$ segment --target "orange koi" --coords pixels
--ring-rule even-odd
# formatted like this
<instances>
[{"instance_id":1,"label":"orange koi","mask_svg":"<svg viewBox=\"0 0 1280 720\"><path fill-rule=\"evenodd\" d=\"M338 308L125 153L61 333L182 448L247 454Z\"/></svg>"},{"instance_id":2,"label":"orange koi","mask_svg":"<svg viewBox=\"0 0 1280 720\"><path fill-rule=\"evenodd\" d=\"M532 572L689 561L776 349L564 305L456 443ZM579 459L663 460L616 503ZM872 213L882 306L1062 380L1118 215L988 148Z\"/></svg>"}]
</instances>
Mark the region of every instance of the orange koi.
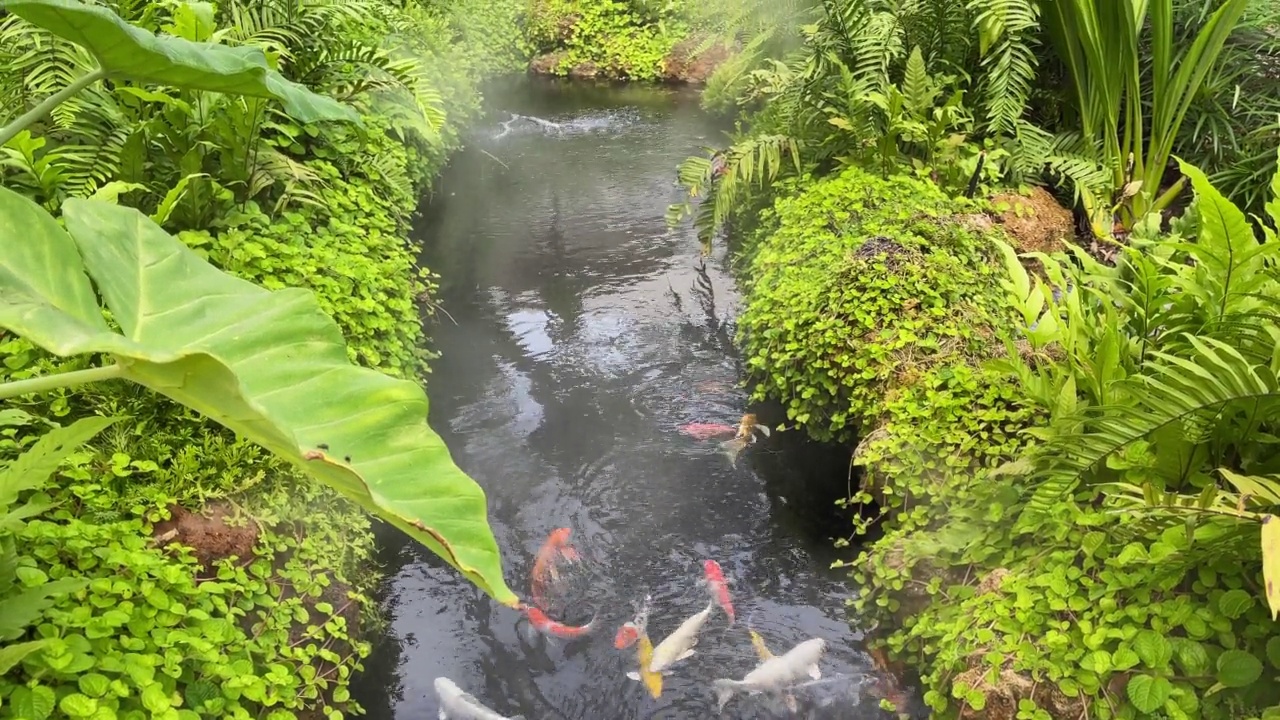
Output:
<instances>
[{"instance_id":1,"label":"orange koi","mask_svg":"<svg viewBox=\"0 0 1280 720\"><path fill-rule=\"evenodd\" d=\"M637 613L633 620L625 622L616 633L614 641L615 648L624 649L636 643L640 636L645 632L651 601L651 597L647 596L642 604L637 605Z\"/></svg>"},{"instance_id":2,"label":"orange koi","mask_svg":"<svg viewBox=\"0 0 1280 720\"><path fill-rule=\"evenodd\" d=\"M615 648L620 649L625 649L636 643L639 638L640 630L633 621L627 621L618 630L615 636L614 643Z\"/></svg>"},{"instance_id":3,"label":"orange koi","mask_svg":"<svg viewBox=\"0 0 1280 720\"><path fill-rule=\"evenodd\" d=\"M571 530L567 528L559 528L551 532L536 556L531 578L531 594L535 605L541 608L547 607L545 592L548 582L559 582L559 576L557 565L560 560L575 562L579 561L580 557L569 541Z\"/></svg>"},{"instance_id":4,"label":"orange koi","mask_svg":"<svg viewBox=\"0 0 1280 720\"><path fill-rule=\"evenodd\" d=\"M570 626L553 620L537 607L525 607L525 613L534 629L544 634L560 638L573 639L585 636L594 630L595 619L582 626Z\"/></svg>"},{"instance_id":5,"label":"orange koi","mask_svg":"<svg viewBox=\"0 0 1280 720\"><path fill-rule=\"evenodd\" d=\"M704 440L713 439L719 437L725 437L738 431L735 426L719 423L689 423L678 427L678 429L681 433L699 440Z\"/></svg>"},{"instance_id":6,"label":"orange koi","mask_svg":"<svg viewBox=\"0 0 1280 720\"><path fill-rule=\"evenodd\" d=\"M735 613L730 594L720 565L714 560L707 559L704 563L705 584L713 598L725 612L729 619L731 626L735 621Z\"/></svg>"}]
</instances>

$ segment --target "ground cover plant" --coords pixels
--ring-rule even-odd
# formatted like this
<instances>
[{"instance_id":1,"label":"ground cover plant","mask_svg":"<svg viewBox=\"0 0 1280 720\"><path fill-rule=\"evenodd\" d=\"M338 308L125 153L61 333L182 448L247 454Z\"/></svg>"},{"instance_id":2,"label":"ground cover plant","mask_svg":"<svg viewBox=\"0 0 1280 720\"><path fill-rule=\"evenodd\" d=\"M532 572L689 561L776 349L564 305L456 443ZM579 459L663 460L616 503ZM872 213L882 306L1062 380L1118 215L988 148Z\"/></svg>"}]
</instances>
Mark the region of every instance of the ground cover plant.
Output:
<instances>
[{"instance_id":1,"label":"ground cover plant","mask_svg":"<svg viewBox=\"0 0 1280 720\"><path fill-rule=\"evenodd\" d=\"M327 347L313 356L373 383L370 399L390 392L416 398L402 428L423 427L426 405L419 386L428 358L418 315L430 311L431 273L417 266L407 237L409 217L478 106L477 81L488 73L517 64L514 45L485 47L492 19L517 12L513 4L489 4L485 14L468 13L464 3L116 3L94 6L70 0L0 2L2 244L24 250L4 253L0 369L6 400L0 419L0 462L24 476L31 448L106 417L114 421L58 443L66 451L13 494L25 524L4 527L17 548L16 590L21 598L45 598L20 627L6 627L0 716L11 717L339 717L354 710L347 684L369 650L361 635L377 621L370 602L372 537L364 508L384 514L394 494L354 468L380 454L366 442L343 442L339 426L301 446L295 423L253 397L292 384L241 364L253 354L201 338L199 319L168 326L147 319L146 307L174 307L230 322L234 307L278 307L284 322L254 330L266 350L290 327ZM475 573L476 559L421 507L392 520L446 554L502 600L507 592L496 567ZM435 477L469 485L430 431L409 443L434 448ZM181 47L168 64L128 44ZM161 257L191 282L184 287L152 262ZM108 379L128 377L152 390Z\"/></svg>"},{"instance_id":2,"label":"ground cover plant","mask_svg":"<svg viewBox=\"0 0 1280 720\"><path fill-rule=\"evenodd\" d=\"M904 670L918 672L925 702L937 718L1252 718L1280 716L1280 554L1273 444L1276 355L1274 248L1280 209L1273 99L1275 83L1277 7L1267 2L1088 3L1009 0L960 3L835 0L795 4L763 25L744 22L728 29L748 51L707 86L707 106L740 113L739 129L723 144L685 162L678 174L690 197L672 208L670 222L692 217L705 246L727 236L748 297L739 331L757 398L782 401L790 428L849 446L857 492L843 501L855 523L847 566L860 588L850 614ZM803 42L779 46L789 17ZM742 17L763 17L744 2Z\"/></svg>"}]
</instances>

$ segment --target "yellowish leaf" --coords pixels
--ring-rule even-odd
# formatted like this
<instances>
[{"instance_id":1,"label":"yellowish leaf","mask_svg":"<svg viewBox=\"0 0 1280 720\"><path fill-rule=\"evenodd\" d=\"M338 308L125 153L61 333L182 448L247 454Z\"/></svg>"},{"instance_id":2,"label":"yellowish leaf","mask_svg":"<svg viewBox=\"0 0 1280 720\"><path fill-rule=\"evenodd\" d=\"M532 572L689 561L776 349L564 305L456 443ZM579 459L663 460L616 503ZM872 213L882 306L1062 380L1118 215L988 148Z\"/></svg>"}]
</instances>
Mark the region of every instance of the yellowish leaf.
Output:
<instances>
[{"instance_id":1,"label":"yellowish leaf","mask_svg":"<svg viewBox=\"0 0 1280 720\"><path fill-rule=\"evenodd\" d=\"M1267 601L1274 621L1280 614L1280 518L1269 514L1262 517L1261 543L1265 589Z\"/></svg>"}]
</instances>

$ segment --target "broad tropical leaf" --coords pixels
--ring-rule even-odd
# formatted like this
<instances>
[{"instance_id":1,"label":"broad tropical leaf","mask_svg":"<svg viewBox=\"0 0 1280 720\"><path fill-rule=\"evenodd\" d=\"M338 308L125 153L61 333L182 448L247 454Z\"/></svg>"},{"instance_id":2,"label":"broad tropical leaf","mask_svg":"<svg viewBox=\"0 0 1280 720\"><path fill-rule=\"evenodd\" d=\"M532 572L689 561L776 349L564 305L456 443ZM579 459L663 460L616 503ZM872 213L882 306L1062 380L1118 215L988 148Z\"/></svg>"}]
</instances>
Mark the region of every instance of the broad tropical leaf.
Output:
<instances>
[{"instance_id":1,"label":"broad tropical leaf","mask_svg":"<svg viewBox=\"0 0 1280 720\"><path fill-rule=\"evenodd\" d=\"M428 400L418 384L350 365L337 323L321 311L312 292L296 289L271 292L217 270L136 210L92 200L70 200L62 207L69 234L31 201L0 188L0 325L61 356L104 352L122 366L124 376L187 405L296 464L353 501L422 542L500 602L513 606L519 600L504 583L497 544L488 525L484 492L455 466L445 445L426 423ZM91 276L123 334L110 330L97 310L85 270Z\"/></svg>"},{"instance_id":2,"label":"broad tropical leaf","mask_svg":"<svg viewBox=\"0 0 1280 720\"><path fill-rule=\"evenodd\" d=\"M301 121L341 120L359 123L361 119L355 110L333 99L319 95L289 80L269 66L263 50L255 46L228 46L192 41L172 36L160 36L127 23L109 9L74 0L2 0L0 7L91 52L107 75L143 82L218 92L278 99L291 116Z\"/></svg>"}]
</instances>

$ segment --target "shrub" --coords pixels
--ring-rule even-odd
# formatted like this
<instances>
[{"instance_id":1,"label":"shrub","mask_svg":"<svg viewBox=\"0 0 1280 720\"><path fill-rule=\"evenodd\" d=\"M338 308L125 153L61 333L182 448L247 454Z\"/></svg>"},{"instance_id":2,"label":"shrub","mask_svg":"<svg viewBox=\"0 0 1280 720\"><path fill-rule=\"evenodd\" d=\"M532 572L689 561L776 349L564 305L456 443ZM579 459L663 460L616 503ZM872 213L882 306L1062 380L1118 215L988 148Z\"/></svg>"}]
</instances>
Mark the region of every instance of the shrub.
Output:
<instances>
[{"instance_id":1,"label":"shrub","mask_svg":"<svg viewBox=\"0 0 1280 720\"><path fill-rule=\"evenodd\" d=\"M851 167L836 176L799 186L800 192L780 198L762 219L763 228L751 247L745 277L748 293L739 326L749 368L756 376L755 400L773 396L785 404L788 417L820 440L850 440L863 422L877 416L886 394L921 377L938 365L986 355L1000 342L1003 309L990 247L983 233L956 216L977 206L953 199L926 182L900 177L883 179Z\"/></svg>"},{"instance_id":2,"label":"shrub","mask_svg":"<svg viewBox=\"0 0 1280 720\"><path fill-rule=\"evenodd\" d=\"M1034 412L1032 426L1018 437L990 431L975 433L966 454L976 462L939 472L913 459L908 442L874 441L865 461L874 477L888 476L896 495L930 494L932 505L896 515L906 519L857 559L855 577L870 589L852 603L860 616L880 614L901 627L885 640L894 652L921 665L926 701L941 718L993 707L1013 708L1019 718L1218 718L1275 717L1280 699L1280 637L1263 593L1268 548L1259 545L1260 527L1280 506L1280 486L1272 476L1276 415L1275 328L1263 300L1274 295L1274 230L1259 244L1243 213L1212 187L1198 169L1183 165L1198 199L1167 234L1150 222L1111 267L1079 253L1072 259L1039 256L1050 284L1031 279L1011 253L1007 289L1025 324L1023 344L987 369L988 383ZM934 425L954 403L933 401L917 427L920 438L938 437ZM993 470L1000 457L1021 458ZM949 429L965 425L943 419Z\"/></svg>"},{"instance_id":3,"label":"shrub","mask_svg":"<svg viewBox=\"0 0 1280 720\"><path fill-rule=\"evenodd\" d=\"M542 0L532 4L523 44L529 53L561 51L554 71L558 74L567 74L576 67L589 66L602 76L640 80L657 80L664 71L663 60L688 31L688 25L676 14L673 3L658 13L635 7L624 0L583 1L579 0Z\"/></svg>"}]
</instances>

